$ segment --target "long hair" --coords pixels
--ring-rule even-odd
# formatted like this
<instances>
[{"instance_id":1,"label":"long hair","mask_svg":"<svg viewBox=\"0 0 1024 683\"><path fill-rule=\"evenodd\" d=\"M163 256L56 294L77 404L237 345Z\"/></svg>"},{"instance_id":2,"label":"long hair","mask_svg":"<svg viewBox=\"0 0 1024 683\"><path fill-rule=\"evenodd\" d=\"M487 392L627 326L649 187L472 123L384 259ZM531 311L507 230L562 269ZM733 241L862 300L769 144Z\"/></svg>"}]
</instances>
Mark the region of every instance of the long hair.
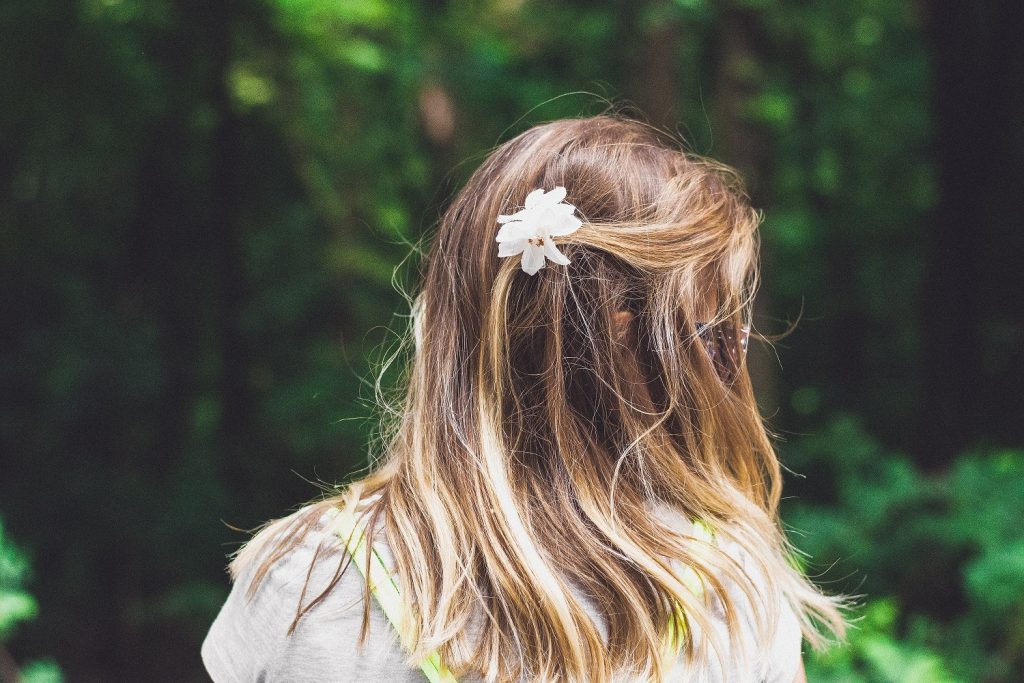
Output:
<instances>
[{"instance_id":1,"label":"long hair","mask_svg":"<svg viewBox=\"0 0 1024 683\"><path fill-rule=\"evenodd\" d=\"M486 158L445 212L426 258L408 337L415 340L400 403L385 407L385 437L379 461L369 474L310 508L306 516L273 539L277 546L256 573L250 589L328 506L357 509L391 548L410 620L405 627L411 663L436 650L455 673L475 672L488 680L608 681L625 671L660 681L672 624L682 624L677 644L692 662L708 655L746 657L742 642L716 643L709 600L689 588L683 572L689 567L723 603L731 640L742 629L726 584L737 586L756 604L758 641L767 643L783 604L799 614L805 638L816 647L844 633L843 598L823 594L801 571L777 519L782 477L770 434L758 410L744 357L735 347L757 292L760 211L752 208L739 176L727 166L685 151L648 126L612 115L542 124L501 145ZM564 186L585 224L558 243L571 265L550 265L531 277L521 270L518 257L498 259L495 218L518 210L531 189ZM712 544L654 512L661 507L707 524L716 534ZM723 546L739 545L765 580L759 584ZM231 566L236 577L267 538L244 547ZM590 597L606 621L606 639L575 592Z\"/></svg>"}]
</instances>

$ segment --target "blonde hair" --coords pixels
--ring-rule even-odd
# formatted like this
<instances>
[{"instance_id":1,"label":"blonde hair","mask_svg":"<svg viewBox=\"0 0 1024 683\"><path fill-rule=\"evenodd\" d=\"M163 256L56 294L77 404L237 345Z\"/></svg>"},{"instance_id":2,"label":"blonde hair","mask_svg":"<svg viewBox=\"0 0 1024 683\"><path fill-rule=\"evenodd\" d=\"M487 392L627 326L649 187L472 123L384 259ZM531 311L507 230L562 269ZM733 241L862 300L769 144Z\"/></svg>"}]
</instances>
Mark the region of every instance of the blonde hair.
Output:
<instances>
[{"instance_id":1,"label":"blonde hair","mask_svg":"<svg viewBox=\"0 0 1024 683\"><path fill-rule=\"evenodd\" d=\"M843 598L823 594L800 570L778 520L781 469L754 396L743 355L735 354L727 382L695 327L735 331L748 322L758 281L759 211L751 208L739 177L726 165L684 151L645 124L610 116L540 124L501 145L488 156L444 214L427 258L409 336L415 343L401 404L385 408L384 454L370 474L314 505L283 534L260 533L231 563L236 577L273 536L275 547L254 575L250 591L329 506L360 509L393 552L410 621L411 663L436 650L456 673L473 671L489 680L607 681L624 671L661 681L669 622L675 617L711 636L711 604L686 587L680 567L691 567L723 602L733 641L742 618L725 588L730 582L763 607L755 621L760 643L768 642L783 602L800 616L804 635L815 648L844 633ZM495 217L518 209L529 190L565 186L585 225L559 242L571 265L547 267L532 277L521 272L518 258L497 258ZM744 657L743 643L696 639L686 627L681 645L690 661L702 659L709 644L718 656ZM713 527L717 541L711 545L651 512L663 505ZM607 643L571 587L583 589L607 618ZM721 545L732 542L743 549L765 579L759 584ZM297 612L296 621L331 590L333 586ZM365 639L370 598L366 594L363 619Z\"/></svg>"}]
</instances>

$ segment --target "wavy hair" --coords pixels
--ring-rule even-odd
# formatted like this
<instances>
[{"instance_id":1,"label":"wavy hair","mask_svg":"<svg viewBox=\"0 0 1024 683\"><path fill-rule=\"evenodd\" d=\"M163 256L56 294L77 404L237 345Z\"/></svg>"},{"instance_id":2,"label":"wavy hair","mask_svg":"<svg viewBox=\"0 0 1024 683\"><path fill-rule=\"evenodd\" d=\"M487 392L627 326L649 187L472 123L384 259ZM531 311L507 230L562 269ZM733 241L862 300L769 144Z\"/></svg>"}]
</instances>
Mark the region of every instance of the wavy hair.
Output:
<instances>
[{"instance_id":1,"label":"wavy hair","mask_svg":"<svg viewBox=\"0 0 1024 683\"><path fill-rule=\"evenodd\" d=\"M369 474L318 503L274 539L275 548L255 574L250 590L329 506L358 508L392 550L410 620L405 626L413 663L436 650L455 673L475 672L487 680L609 681L623 671L662 681L670 623L683 623L680 645L690 662L710 655L748 657L738 639L740 614L725 588L730 582L758 605L755 628L765 643L784 604L799 614L804 635L815 648L844 633L844 598L823 594L801 571L778 521L782 478L771 435L759 413L743 353L733 352L739 329L748 324L758 281L760 211L752 208L738 174L721 163L688 152L645 124L610 115L539 124L500 146L489 155L445 212L427 256L408 337L415 342L398 404L383 406L385 429L379 461ZM572 264L547 267L531 278L521 271L518 257L498 259L495 216L515 212L531 189L564 186L585 224L558 244ZM692 637L694 630L713 635L710 602L687 588L682 570L689 567L722 599L732 643ZM717 538L712 544L653 513L661 505L708 524ZM262 534L237 554L230 568L236 577L272 534ZM767 582L758 583L722 545L732 542L744 550ZM590 597L607 622L606 640L572 588ZM296 621L331 590L332 586L296 613ZM724 342L712 358L707 335ZM371 599L365 594L364 639Z\"/></svg>"}]
</instances>

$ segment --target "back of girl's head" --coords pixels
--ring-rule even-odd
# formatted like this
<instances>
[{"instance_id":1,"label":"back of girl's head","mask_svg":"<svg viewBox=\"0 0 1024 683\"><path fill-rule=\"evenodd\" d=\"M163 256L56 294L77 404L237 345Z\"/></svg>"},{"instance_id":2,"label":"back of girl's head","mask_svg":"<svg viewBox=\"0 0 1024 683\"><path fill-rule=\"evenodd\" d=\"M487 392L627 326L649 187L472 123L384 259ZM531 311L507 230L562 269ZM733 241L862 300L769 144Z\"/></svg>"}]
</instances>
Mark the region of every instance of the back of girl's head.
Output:
<instances>
[{"instance_id":1,"label":"back of girl's head","mask_svg":"<svg viewBox=\"0 0 1024 683\"><path fill-rule=\"evenodd\" d=\"M501 424L502 440L558 491L574 477L607 478L617 466L626 483L649 485L647 491L631 487L625 496L684 485L676 476L680 458L706 476L726 475L767 509L778 492L762 485L761 470L775 467L753 416L754 402L739 344L757 283L757 212L750 207L736 174L721 164L685 153L648 125L614 117L554 121L531 129L496 149L471 178L443 218L427 260L426 275L416 313L420 338L416 362L429 384L430 399L422 408L446 411L456 406L465 422L476 425L481 407ZM563 186L585 225L560 243L571 264L550 265L531 277L519 268L519 257L497 258L497 215L514 213L531 190ZM687 511L723 513L730 503L692 488L675 492L689 498ZM636 467L655 453L664 454L674 465L667 471ZM743 452L758 451L752 458L733 460L729 443L744 440ZM565 471L586 453L584 472ZM634 480L641 469L654 477L649 481ZM446 422L455 417L438 414L437 421ZM719 354L708 354L707 340Z\"/></svg>"},{"instance_id":2,"label":"back of girl's head","mask_svg":"<svg viewBox=\"0 0 1024 683\"><path fill-rule=\"evenodd\" d=\"M767 641L782 604L795 609L812 644L824 643L816 623L841 633L840 600L823 595L796 569L776 515L781 483L778 461L754 400L742 340L757 283L757 211L751 207L736 174L721 164L688 153L643 123L604 116L540 124L495 149L472 176L442 218L424 264L424 279L414 306L415 348L401 405L385 407L392 419L378 468L346 490L344 504L367 511L370 529L382 522L410 615L405 635L414 646L410 662L436 651L456 672L474 670L488 680L606 681L622 670L660 677L669 623L685 622L679 645L693 661L709 654L743 660L743 644L691 639L692 627L714 635L713 606L691 588L681 567L691 567L724 603L730 639L739 633L742 617L725 587L728 583L762 604L753 617L762 643ZM569 265L549 264L531 277L521 268L520 257L498 257L496 218L521 209L530 191L562 186L584 224L557 242ZM659 510L706 522L716 533L712 544ZM572 588L581 589L606 617L604 636ZM760 582L725 547L742 547Z\"/></svg>"}]
</instances>

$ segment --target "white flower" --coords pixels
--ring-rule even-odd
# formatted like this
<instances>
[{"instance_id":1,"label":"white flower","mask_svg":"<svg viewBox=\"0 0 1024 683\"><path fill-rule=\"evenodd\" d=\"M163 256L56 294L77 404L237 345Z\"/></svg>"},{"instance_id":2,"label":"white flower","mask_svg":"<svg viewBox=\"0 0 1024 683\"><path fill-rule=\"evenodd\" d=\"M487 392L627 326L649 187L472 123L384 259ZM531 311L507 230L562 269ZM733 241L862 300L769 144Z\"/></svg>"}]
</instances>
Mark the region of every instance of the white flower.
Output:
<instances>
[{"instance_id":1,"label":"white flower","mask_svg":"<svg viewBox=\"0 0 1024 683\"><path fill-rule=\"evenodd\" d=\"M495 240L499 243L498 257L510 257L522 253L522 270L532 276L545 266L545 258L561 265L568 265L571 261L556 248L553 238L571 234L579 229L583 221L575 215L575 206L562 202L566 195L566 188L559 186L546 193L543 189L537 189L529 193L525 200L525 208L512 215L498 215L497 222L502 225Z\"/></svg>"}]
</instances>

